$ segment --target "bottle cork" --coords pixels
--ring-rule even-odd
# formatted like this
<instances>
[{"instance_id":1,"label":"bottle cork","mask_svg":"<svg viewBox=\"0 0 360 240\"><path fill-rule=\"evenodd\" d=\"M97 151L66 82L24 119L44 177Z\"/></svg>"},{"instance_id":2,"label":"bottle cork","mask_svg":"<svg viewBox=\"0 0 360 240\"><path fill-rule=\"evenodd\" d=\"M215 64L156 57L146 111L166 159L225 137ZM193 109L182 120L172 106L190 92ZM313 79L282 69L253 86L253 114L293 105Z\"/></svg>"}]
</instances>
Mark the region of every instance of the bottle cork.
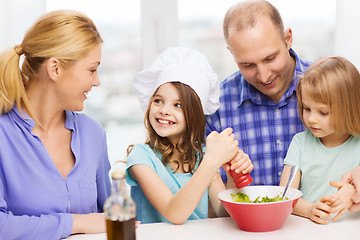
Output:
<instances>
[{"instance_id":1,"label":"bottle cork","mask_svg":"<svg viewBox=\"0 0 360 240\"><path fill-rule=\"evenodd\" d=\"M117 169L115 170L113 170L111 174L112 179L120 179L125 178L125 171Z\"/></svg>"}]
</instances>

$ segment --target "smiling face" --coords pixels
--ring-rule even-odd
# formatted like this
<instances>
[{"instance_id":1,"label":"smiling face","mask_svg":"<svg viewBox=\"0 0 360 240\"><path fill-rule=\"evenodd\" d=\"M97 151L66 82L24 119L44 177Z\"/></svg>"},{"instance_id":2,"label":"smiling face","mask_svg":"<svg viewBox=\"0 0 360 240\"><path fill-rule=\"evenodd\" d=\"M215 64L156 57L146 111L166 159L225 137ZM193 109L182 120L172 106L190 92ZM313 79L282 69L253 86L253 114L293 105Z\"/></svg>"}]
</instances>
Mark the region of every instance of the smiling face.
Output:
<instances>
[{"instance_id":1,"label":"smiling face","mask_svg":"<svg viewBox=\"0 0 360 240\"><path fill-rule=\"evenodd\" d=\"M184 113L182 107L177 89L170 83L166 83L160 86L152 98L151 103L149 115L149 121L152 127L159 136L168 138L171 143L175 145L186 130L186 125Z\"/></svg>"},{"instance_id":2,"label":"smiling face","mask_svg":"<svg viewBox=\"0 0 360 240\"><path fill-rule=\"evenodd\" d=\"M93 86L99 86L100 82L98 77L97 70L101 60L101 45L99 44L87 55L83 58L77 61L71 66L65 69L62 68L61 75L58 81L58 89L57 93L59 101L63 104L63 106L66 110L75 111L79 111L83 110L84 106L83 102L87 99L87 95L91 90Z\"/></svg>"},{"instance_id":3,"label":"smiling face","mask_svg":"<svg viewBox=\"0 0 360 240\"><path fill-rule=\"evenodd\" d=\"M292 34L290 29L285 31L285 39L279 31L268 18L263 17L259 19L254 27L248 27L239 31L232 27L229 29L228 44L228 48L232 54L234 59L245 79L248 82L274 102L278 102L289 86L292 78L295 66L295 60L290 56L289 52L292 42Z\"/></svg>"}]
</instances>

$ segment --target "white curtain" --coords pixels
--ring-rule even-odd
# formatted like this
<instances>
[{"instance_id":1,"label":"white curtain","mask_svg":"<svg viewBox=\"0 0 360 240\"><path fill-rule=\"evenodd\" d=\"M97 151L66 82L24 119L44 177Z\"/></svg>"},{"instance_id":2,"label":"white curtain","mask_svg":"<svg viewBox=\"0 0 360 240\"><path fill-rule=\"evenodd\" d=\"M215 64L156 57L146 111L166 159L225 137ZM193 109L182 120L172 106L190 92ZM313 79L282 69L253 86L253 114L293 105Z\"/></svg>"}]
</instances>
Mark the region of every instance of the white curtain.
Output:
<instances>
[{"instance_id":1,"label":"white curtain","mask_svg":"<svg viewBox=\"0 0 360 240\"><path fill-rule=\"evenodd\" d=\"M356 0L337 0L337 8L335 38L335 54L342 56L346 58L352 62L360 70L360 28L360 16L359 12L360 6L360 1Z\"/></svg>"},{"instance_id":2,"label":"white curtain","mask_svg":"<svg viewBox=\"0 0 360 240\"><path fill-rule=\"evenodd\" d=\"M143 58L143 67L149 66L159 54L169 47L177 46L179 42L178 23L177 0L141 0L141 26L142 36Z\"/></svg>"},{"instance_id":3,"label":"white curtain","mask_svg":"<svg viewBox=\"0 0 360 240\"><path fill-rule=\"evenodd\" d=\"M26 31L40 16L46 12L46 0L0 0L0 37L1 35L0 44L0 53L4 50L17 44L20 44L23 38Z\"/></svg>"}]
</instances>

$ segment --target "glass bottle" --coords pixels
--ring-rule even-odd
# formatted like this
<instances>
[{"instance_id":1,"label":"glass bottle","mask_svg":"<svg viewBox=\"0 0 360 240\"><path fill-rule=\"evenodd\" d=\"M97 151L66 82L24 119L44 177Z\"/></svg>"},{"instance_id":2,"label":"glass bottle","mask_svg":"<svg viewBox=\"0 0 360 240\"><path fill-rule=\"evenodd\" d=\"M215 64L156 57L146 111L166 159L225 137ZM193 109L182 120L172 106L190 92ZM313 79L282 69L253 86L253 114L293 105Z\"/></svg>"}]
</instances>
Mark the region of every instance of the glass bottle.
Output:
<instances>
[{"instance_id":1,"label":"glass bottle","mask_svg":"<svg viewBox=\"0 0 360 240\"><path fill-rule=\"evenodd\" d=\"M117 170L112 172L111 176L112 178L112 191L110 196L105 202L104 207L104 211L106 219L107 239L110 240L136 240L135 229L136 207L135 203L131 197L128 192L128 187L125 181L125 171Z\"/></svg>"}]
</instances>

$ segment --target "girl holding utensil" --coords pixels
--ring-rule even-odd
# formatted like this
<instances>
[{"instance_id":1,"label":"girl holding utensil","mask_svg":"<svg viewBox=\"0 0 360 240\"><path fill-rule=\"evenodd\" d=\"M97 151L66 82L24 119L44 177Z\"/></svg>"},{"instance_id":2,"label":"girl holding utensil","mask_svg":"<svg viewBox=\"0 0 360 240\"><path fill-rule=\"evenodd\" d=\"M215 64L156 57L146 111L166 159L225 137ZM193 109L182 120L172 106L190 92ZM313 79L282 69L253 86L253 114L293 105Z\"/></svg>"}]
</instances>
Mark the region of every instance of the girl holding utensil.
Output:
<instances>
[{"instance_id":1,"label":"girl holding utensil","mask_svg":"<svg viewBox=\"0 0 360 240\"><path fill-rule=\"evenodd\" d=\"M218 107L218 84L216 75L204 56L196 50L179 47L175 47L167 50L158 57L150 67L136 74L133 83L139 97L142 108L146 110L145 123L149 135L145 144L138 144L133 147L127 158L127 181L131 186L131 194L137 205L137 219L143 223L162 222L166 221L181 225L185 220L208 218L208 196L217 216L227 215L225 211L216 195L225 188L218 171L221 166L229 170L227 163L231 162L231 168L238 172L248 173L252 170L253 166L248 156L238 149L238 144L229 128L220 133L214 132L209 135L206 140L206 151L203 147L205 132L205 114L212 114Z\"/></svg>"},{"instance_id":2,"label":"girl holding utensil","mask_svg":"<svg viewBox=\"0 0 360 240\"><path fill-rule=\"evenodd\" d=\"M289 175L290 166L295 165L299 168L291 187L300 189L303 195L294 208L293 213L308 218L317 223L324 224L328 223L333 213L337 215L331 220L336 221L354 204L351 198L355 192L353 184L345 183L340 186L334 181L340 181L342 175L360 165L360 110L359 106L360 100L360 76L356 67L347 60L341 57L329 57L324 59L320 59L312 64L300 80L296 90L299 104L299 113L301 118L308 130L294 136L286 157L284 161L285 166L282 175L280 185L284 185ZM339 187L338 191L332 186Z\"/></svg>"}]
</instances>

